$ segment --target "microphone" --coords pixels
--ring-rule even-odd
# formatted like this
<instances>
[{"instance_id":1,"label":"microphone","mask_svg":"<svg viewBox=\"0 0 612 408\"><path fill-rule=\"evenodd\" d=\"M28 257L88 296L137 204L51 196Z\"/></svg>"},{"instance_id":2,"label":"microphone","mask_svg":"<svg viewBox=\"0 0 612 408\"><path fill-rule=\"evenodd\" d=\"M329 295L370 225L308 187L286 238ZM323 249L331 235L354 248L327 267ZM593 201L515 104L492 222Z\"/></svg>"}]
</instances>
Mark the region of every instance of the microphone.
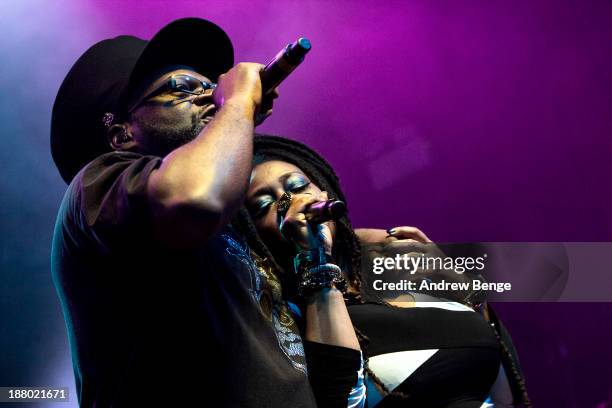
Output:
<instances>
[{"instance_id":1,"label":"microphone","mask_svg":"<svg viewBox=\"0 0 612 408\"><path fill-rule=\"evenodd\" d=\"M311 204L305 211L306 218L309 223L319 224L331 220L337 220L346 214L347 210L345 203L338 200L327 200Z\"/></svg>"},{"instance_id":2,"label":"microphone","mask_svg":"<svg viewBox=\"0 0 612 408\"><path fill-rule=\"evenodd\" d=\"M260 75L262 83L262 94L265 95L271 92L277 86L303 61L305 56L311 50L311 42L307 39L302 37L293 43L288 45L284 48L265 66Z\"/></svg>"}]
</instances>

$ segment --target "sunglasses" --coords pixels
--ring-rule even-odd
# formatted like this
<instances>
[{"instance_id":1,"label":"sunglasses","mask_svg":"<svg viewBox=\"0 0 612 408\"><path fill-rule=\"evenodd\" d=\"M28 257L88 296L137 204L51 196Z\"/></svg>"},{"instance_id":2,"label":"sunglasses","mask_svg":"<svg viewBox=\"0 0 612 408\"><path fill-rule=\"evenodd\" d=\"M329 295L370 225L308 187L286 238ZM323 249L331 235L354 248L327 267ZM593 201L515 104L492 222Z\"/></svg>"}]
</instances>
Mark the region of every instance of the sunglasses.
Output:
<instances>
[{"instance_id":1,"label":"sunglasses","mask_svg":"<svg viewBox=\"0 0 612 408\"><path fill-rule=\"evenodd\" d=\"M171 77L164 83L154 90L138 100L128 108L127 112L130 113L135 109L143 104L148 100L154 97L167 92L177 95L177 99L185 98L191 95L201 95L207 90L216 88L217 84L209 82L205 82L186 74L179 74Z\"/></svg>"}]
</instances>

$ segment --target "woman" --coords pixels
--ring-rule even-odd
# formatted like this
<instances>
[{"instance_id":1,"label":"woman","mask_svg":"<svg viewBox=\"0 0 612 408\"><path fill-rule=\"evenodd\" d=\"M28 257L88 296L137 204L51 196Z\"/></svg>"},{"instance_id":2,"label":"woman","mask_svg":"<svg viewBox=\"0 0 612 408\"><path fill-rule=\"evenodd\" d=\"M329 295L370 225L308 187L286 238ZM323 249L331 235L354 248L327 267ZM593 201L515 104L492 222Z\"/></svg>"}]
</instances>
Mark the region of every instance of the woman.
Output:
<instances>
[{"instance_id":1,"label":"woman","mask_svg":"<svg viewBox=\"0 0 612 408\"><path fill-rule=\"evenodd\" d=\"M474 408L485 406L493 399L496 407L530 405L513 350L506 345L509 338L498 322L493 330L491 324L469 306L454 302L421 303L414 295L385 300L371 291L370 274L360 271L362 246L367 251L370 246L384 248L394 243L428 242L427 237L415 228L398 227L388 233L382 230L353 230L346 216L336 221L319 224L317 232L334 264L340 265L347 284L346 299L350 316L369 360L367 371L368 406L461 407ZM298 142L271 136L255 137L255 160L245 207L234 224L248 236L251 248L282 274L286 288L299 288L286 291L285 296L299 303L300 273L292 273L295 268L294 254L305 244L291 239L293 228L307 228L305 209L311 204L331 197L345 201L337 177L327 162L315 152ZM501 362L511 381L506 381Z\"/></svg>"}]
</instances>

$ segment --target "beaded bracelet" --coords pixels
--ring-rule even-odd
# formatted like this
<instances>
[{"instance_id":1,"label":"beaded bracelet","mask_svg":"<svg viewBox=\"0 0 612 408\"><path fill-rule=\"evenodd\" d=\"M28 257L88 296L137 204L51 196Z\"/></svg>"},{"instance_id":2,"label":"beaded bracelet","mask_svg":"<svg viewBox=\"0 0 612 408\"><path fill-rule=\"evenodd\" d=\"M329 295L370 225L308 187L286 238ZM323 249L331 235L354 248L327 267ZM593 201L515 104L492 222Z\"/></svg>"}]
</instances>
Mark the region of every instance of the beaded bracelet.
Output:
<instances>
[{"instance_id":1,"label":"beaded bracelet","mask_svg":"<svg viewBox=\"0 0 612 408\"><path fill-rule=\"evenodd\" d=\"M322 247L307 251L302 251L295 256L294 261L294 269L299 279L298 289L298 293L302 298L306 298L312 295L316 292L325 288L335 287L343 293L346 293L346 284L340 267L330 262L331 258L327 255Z\"/></svg>"},{"instance_id":2,"label":"beaded bracelet","mask_svg":"<svg viewBox=\"0 0 612 408\"><path fill-rule=\"evenodd\" d=\"M304 298L308 298L318 291L327 288L335 287L343 293L346 291L346 283L340 268L334 264L328 263L311 268L307 270L302 274L298 289L299 295Z\"/></svg>"}]
</instances>

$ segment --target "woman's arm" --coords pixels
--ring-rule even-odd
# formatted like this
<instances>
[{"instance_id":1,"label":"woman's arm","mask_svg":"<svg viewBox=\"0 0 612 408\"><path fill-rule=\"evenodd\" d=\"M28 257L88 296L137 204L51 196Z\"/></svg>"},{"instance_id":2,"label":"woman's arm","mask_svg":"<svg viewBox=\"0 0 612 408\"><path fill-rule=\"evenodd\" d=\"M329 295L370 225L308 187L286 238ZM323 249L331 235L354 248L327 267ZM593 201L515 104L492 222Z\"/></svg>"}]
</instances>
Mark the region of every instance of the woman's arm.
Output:
<instances>
[{"instance_id":1,"label":"woman's arm","mask_svg":"<svg viewBox=\"0 0 612 408\"><path fill-rule=\"evenodd\" d=\"M358 340L347 310L342 293L338 289L334 287L323 289L317 292L306 301L306 320L305 339L310 341L344 347L356 350L360 350Z\"/></svg>"},{"instance_id":2,"label":"woman's arm","mask_svg":"<svg viewBox=\"0 0 612 408\"><path fill-rule=\"evenodd\" d=\"M312 292L304 299L306 320L305 339L311 341L337 346L360 350L360 346L351 321L341 291L332 285ZM290 198L290 206L280 220L279 228L284 237L295 244L297 252L312 253L316 255L321 247L326 254L330 255L333 244L333 239L331 231L327 223L314 226L307 222L304 212L309 205L317 201L317 197L307 194L292 194ZM302 265L296 273L300 276L304 277L312 266ZM314 262L323 264L328 261L322 259Z\"/></svg>"},{"instance_id":3,"label":"woman's arm","mask_svg":"<svg viewBox=\"0 0 612 408\"><path fill-rule=\"evenodd\" d=\"M343 408L350 407L359 408L365 406L365 387L363 375L363 360L358 340L347 310L342 292L334 284L314 285L302 292L305 309L305 348L309 377L318 406ZM313 226L308 223L304 214L306 207L316 200L312 195L289 195L290 205L280 220L279 228L284 237L296 245L296 250L300 255L295 258L296 273L302 282L316 277L319 273L333 271L340 272L339 267L331 263L332 234L328 224Z\"/></svg>"}]
</instances>

